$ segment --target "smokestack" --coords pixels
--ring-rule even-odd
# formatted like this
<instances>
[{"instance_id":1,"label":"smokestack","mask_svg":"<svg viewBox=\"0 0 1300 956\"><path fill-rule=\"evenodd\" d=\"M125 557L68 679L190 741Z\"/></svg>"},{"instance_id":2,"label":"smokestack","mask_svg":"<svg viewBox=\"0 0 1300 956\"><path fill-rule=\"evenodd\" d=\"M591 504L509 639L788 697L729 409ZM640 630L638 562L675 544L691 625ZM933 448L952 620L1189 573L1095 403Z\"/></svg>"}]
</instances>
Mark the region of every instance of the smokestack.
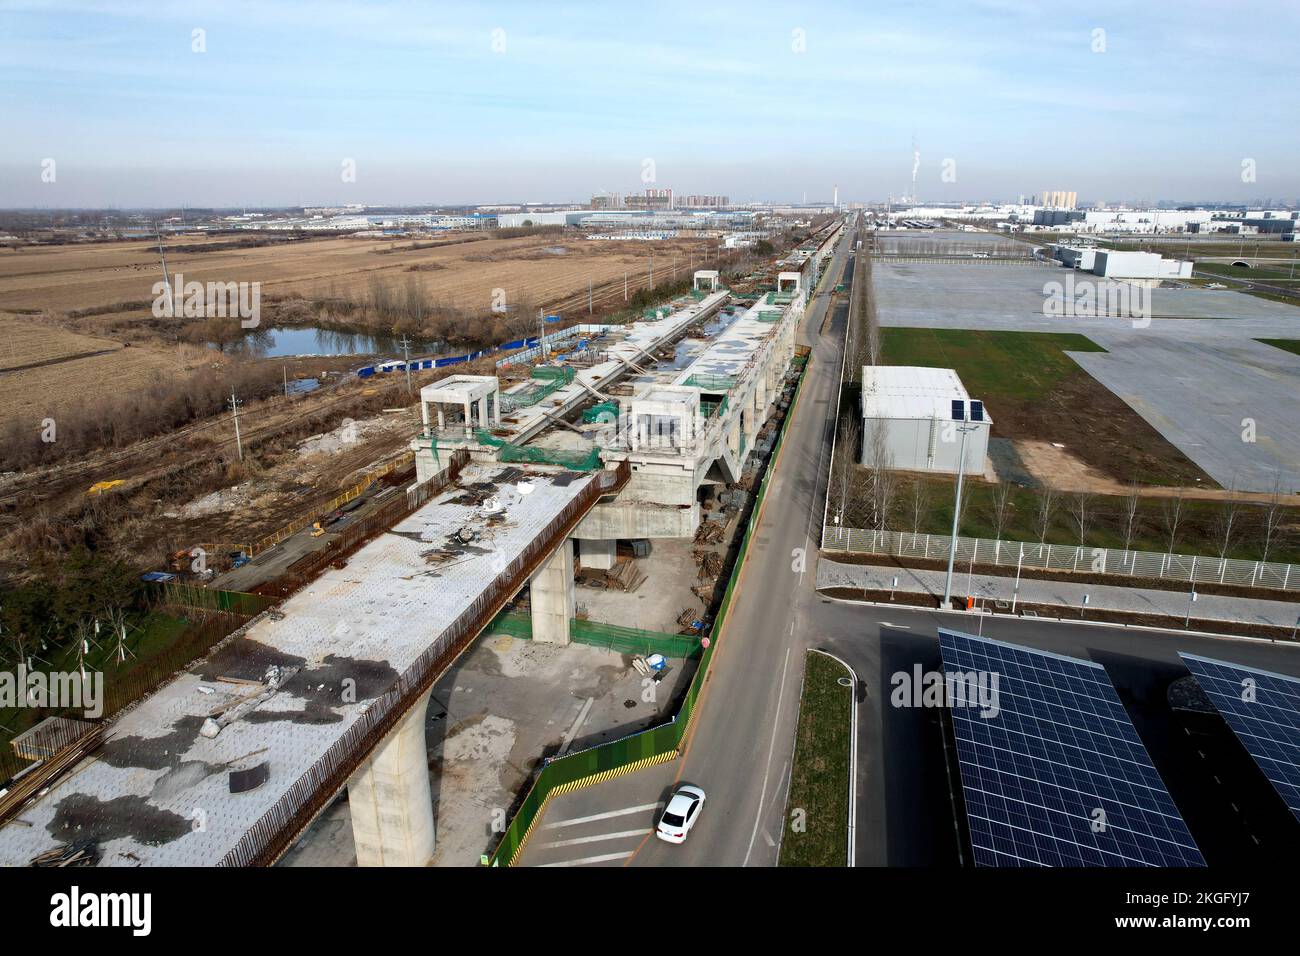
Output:
<instances>
[{"instance_id":1,"label":"smokestack","mask_svg":"<svg viewBox=\"0 0 1300 956\"><path fill-rule=\"evenodd\" d=\"M833 208L838 211L838 185L835 185L833 192Z\"/></svg>"}]
</instances>

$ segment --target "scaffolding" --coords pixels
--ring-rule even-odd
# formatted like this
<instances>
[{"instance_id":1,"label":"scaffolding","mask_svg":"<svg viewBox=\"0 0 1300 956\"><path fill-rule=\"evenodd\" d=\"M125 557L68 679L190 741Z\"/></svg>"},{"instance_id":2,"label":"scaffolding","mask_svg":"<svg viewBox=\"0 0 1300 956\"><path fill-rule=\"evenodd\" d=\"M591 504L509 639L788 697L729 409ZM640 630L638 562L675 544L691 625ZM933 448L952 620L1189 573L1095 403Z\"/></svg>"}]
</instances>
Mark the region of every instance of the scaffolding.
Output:
<instances>
[{"instance_id":1,"label":"scaffolding","mask_svg":"<svg viewBox=\"0 0 1300 956\"><path fill-rule=\"evenodd\" d=\"M531 380L525 388L501 396L501 414L508 414L521 408L532 406L574 381L575 373L573 369L565 366L537 366L531 370Z\"/></svg>"}]
</instances>

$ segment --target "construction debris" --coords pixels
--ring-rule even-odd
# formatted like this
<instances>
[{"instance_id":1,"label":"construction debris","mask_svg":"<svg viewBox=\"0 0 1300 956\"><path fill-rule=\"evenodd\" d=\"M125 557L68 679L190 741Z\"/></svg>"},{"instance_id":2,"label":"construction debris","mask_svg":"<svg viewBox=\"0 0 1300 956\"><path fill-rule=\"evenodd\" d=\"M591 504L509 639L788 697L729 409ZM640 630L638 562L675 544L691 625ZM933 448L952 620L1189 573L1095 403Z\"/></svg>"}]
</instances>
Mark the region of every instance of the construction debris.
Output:
<instances>
[{"instance_id":1,"label":"construction debris","mask_svg":"<svg viewBox=\"0 0 1300 956\"><path fill-rule=\"evenodd\" d=\"M83 842L64 844L42 853L31 859L29 866L36 867L88 867L97 865L100 854L99 846L91 840Z\"/></svg>"},{"instance_id":2,"label":"construction debris","mask_svg":"<svg viewBox=\"0 0 1300 956\"><path fill-rule=\"evenodd\" d=\"M703 579L716 580L722 573L724 562L722 554L716 551L701 549L696 549L691 553L695 563L699 569L699 577Z\"/></svg>"},{"instance_id":3,"label":"construction debris","mask_svg":"<svg viewBox=\"0 0 1300 956\"><path fill-rule=\"evenodd\" d=\"M725 524L707 519L702 520L694 539L697 544L715 544L722 541L725 533Z\"/></svg>"}]
</instances>

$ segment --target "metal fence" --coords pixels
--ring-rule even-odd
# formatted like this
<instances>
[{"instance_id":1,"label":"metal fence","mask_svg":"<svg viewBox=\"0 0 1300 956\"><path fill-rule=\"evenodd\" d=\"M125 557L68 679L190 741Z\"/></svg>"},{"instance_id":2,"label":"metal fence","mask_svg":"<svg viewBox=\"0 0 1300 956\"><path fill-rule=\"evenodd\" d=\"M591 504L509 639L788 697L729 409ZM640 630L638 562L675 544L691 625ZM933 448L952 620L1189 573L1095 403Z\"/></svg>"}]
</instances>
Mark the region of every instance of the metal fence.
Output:
<instances>
[{"instance_id":1,"label":"metal fence","mask_svg":"<svg viewBox=\"0 0 1300 956\"><path fill-rule=\"evenodd\" d=\"M1300 591L1300 565L1202 556L976 538L957 537L956 563L1017 567L1196 583L1208 583ZM946 559L950 551L951 536L824 526L822 541L823 550L927 559Z\"/></svg>"}]
</instances>

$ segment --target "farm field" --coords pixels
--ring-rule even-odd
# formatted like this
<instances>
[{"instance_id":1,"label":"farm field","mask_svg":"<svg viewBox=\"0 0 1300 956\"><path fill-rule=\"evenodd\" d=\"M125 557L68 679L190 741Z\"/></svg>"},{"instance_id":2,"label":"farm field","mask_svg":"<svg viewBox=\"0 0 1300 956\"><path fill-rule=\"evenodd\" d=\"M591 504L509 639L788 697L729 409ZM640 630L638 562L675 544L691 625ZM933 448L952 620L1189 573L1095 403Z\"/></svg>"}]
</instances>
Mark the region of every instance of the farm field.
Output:
<instances>
[{"instance_id":1,"label":"farm field","mask_svg":"<svg viewBox=\"0 0 1300 956\"><path fill-rule=\"evenodd\" d=\"M589 280L595 285L622 279L626 271L632 290L648 283L651 251L646 243L597 241L543 235L509 239L497 238L413 242L409 240L330 238L231 249L229 237L167 239L169 273L182 273L186 280L261 282L263 300L279 297L364 298L374 277L403 285L414 281L436 305L487 312L493 304L493 289L504 289L508 301L547 305L585 290ZM157 243L130 242L0 250L0 310L63 312L112 309L144 312L152 300L152 285L161 278ZM678 276L685 276L693 251L697 261L715 244L708 240L679 239L654 244L656 285L667 281L675 257Z\"/></svg>"}]
</instances>

